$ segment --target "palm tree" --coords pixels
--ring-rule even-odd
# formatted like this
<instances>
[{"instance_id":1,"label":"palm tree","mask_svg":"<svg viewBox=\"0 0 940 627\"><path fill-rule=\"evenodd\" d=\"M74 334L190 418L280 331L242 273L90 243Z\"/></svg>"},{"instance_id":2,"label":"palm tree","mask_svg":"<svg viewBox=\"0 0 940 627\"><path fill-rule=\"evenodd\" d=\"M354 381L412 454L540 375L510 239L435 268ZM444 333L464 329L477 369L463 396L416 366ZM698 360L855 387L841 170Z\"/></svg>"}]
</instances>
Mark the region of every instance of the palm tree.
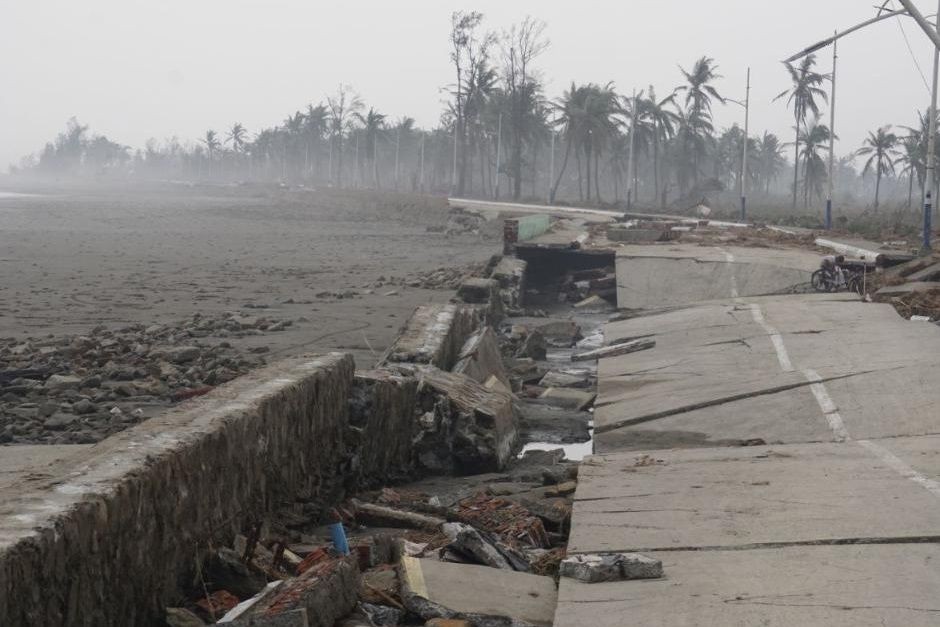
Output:
<instances>
[{"instance_id":1,"label":"palm tree","mask_svg":"<svg viewBox=\"0 0 940 627\"><path fill-rule=\"evenodd\" d=\"M898 158L897 163L904 164L900 174L908 176L909 186L909 192L907 204L908 208L911 208L913 203L913 189L915 176L922 188L925 171L925 152L922 148L920 138L916 135L908 135L901 138L900 143L903 150Z\"/></svg>"},{"instance_id":2,"label":"palm tree","mask_svg":"<svg viewBox=\"0 0 940 627\"><path fill-rule=\"evenodd\" d=\"M366 145L365 147L366 153L372 164L372 168L373 186L377 189L379 186L379 180L377 160L377 152L378 140L384 136L385 123L386 115L380 113L371 107L365 115L356 112L355 118L361 123L365 137Z\"/></svg>"},{"instance_id":3,"label":"palm tree","mask_svg":"<svg viewBox=\"0 0 940 627\"><path fill-rule=\"evenodd\" d=\"M226 143L231 143L232 149L235 153L239 153L243 151L246 143L247 131L241 123L235 123L228 132L226 140Z\"/></svg>"},{"instance_id":4,"label":"palm tree","mask_svg":"<svg viewBox=\"0 0 940 627\"><path fill-rule=\"evenodd\" d=\"M214 155L221 145L216 132L210 129L206 131L205 136L199 140L206 146L209 164L208 168L208 174L211 178L211 168Z\"/></svg>"},{"instance_id":5,"label":"palm tree","mask_svg":"<svg viewBox=\"0 0 940 627\"><path fill-rule=\"evenodd\" d=\"M819 114L819 107L817 99L828 102L828 95L820 86L829 76L813 71L816 59L814 54L804 56L798 67L789 62L784 62L792 83L791 87L777 95L773 100L777 100L787 96L787 105L793 108L795 123L795 128L794 157L795 155L792 207L796 208L800 150L800 134L808 113L812 113L815 119Z\"/></svg>"},{"instance_id":6,"label":"palm tree","mask_svg":"<svg viewBox=\"0 0 940 627\"><path fill-rule=\"evenodd\" d=\"M654 88L650 85L647 98L641 101L645 116L652 126L652 133L654 188L653 199L655 203L660 191L660 155L661 149L675 134L679 118L678 114L673 110L675 106L675 92L660 100L656 96Z\"/></svg>"},{"instance_id":7,"label":"palm tree","mask_svg":"<svg viewBox=\"0 0 940 627\"><path fill-rule=\"evenodd\" d=\"M758 143L756 154L756 159L758 166L758 172L761 184L764 190L765 194L769 195L771 183L776 179L778 173L786 163L783 153L783 146L776 135L765 131Z\"/></svg>"},{"instance_id":8,"label":"palm tree","mask_svg":"<svg viewBox=\"0 0 940 627\"><path fill-rule=\"evenodd\" d=\"M823 184L827 179L826 165L819 151L828 151L829 147L830 133L828 126L818 123L814 118L810 123L806 124L798 138L803 146L800 153L804 166L803 175L804 207L808 207L811 190L816 197L821 197Z\"/></svg>"},{"instance_id":9,"label":"palm tree","mask_svg":"<svg viewBox=\"0 0 940 627\"><path fill-rule=\"evenodd\" d=\"M708 144L707 140L714 131L712 119L712 98L724 105L725 100L711 83L720 78L714 59L704 56L695 62L690 72L679 66L687 84L679 86L676 91L685 93L686 125L687 140L694 151L692 155L693 164L692 173L693 180L697 182L700 171L700 163L704 156Z\"/></svg>"},{"instance_id":10,"label":"palm tree","mask_svg":"<svg viewBox=\"0 0 940 627\"><path fill-rule=\"evenodd\" d=\"M581 122L584 115L584 104L588 86L577 87L573 81L570 88L565 92L560 100L555 104L556 116L555 124L561 128L566 145L562 165L552 188L550 196L550 203L554 203L558 188L566 170L572 147L578 143L581 132ZM579 166L579 181L581 175Z\"/></svg>"},{"instance_id":11,"label":"palm tree","mask_svg":"<svg viewBox=\"0 0 940 627\"><path fill-rule=\"evenodd\" d=\"M860 156L870 155L863 168L863 176L874 168L876 175L876 186L874 207L877 211L879 205L880 184L882 176L895 173L895 159L898 155L897 149L898 139L897 135L890 131L891 126L887 125L868 134L863 146L855 153Z\"/></svg>"},{"instance_id":12,"label":"palm tree","mask_svg":"<svg viewBox=\"0 0 940 627\"><path fill-rule=\"evenodd\" d=\"M317 105L308 104L304 119L305 151L305 172L308 176L311 172L309 160L309 155L312 146L314 155L314 159L317 169L319 169L319 153L318 149L327 132L328 127L329 115L327 108L321 103Z\"/></svg>"}]
</instances>

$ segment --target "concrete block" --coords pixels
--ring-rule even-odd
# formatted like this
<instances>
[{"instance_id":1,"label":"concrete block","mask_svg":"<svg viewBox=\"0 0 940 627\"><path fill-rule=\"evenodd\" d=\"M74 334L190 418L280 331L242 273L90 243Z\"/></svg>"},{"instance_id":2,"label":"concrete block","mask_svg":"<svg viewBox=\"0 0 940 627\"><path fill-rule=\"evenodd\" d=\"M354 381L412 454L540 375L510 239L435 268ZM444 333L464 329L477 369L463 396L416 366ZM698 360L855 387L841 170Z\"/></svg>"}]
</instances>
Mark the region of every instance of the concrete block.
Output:
<instances>
[{"instance_id":1,"label":"concrete block","mask_svg":"<svg viewBox=\"0 0 940 627\"><path fill-rule=\"evenodd\" d=\"M447 370L453 367L466 340L479 326L479 313L467 307L454 304L426 304L418 307L409 319L396 340L380 361L380 365L391 363L403 363L426 364Z\"/></svg>"},{"instance_id":2,"label":"concrete block","mask_svg":"<svg viewBox=\"0 0 940 627\"><path fill-rule=\"evenodd\" d=\"M461 351L457 362L453 368L453 372L466 375L479 383L484 384L492 377L496 377L504 386L509 387L510 383L502 362L502 357L497 337L490 326L486 326L474 333L465 343Z\"/></svg>"},{"instance_id":3,"label":"concrete block","mask_svg":"<svg viewBox=\"0 0 940 627\"><path fill-rule=\"evenodd\" d=\"M469 564L453 564L435 560L404 557L399 567L402 581L402 596L406 607L426 620L437 618L469 620L471 624L502 617L530 625L547 626L552 624L557 595L553 578Z\"/></svg>"},{"instance_id":4,"label":"concrete block","mask_svg":"<svg viewBox=\"0 0 940 627\"><path fill-rule=\"evenodd\" d=\"M607 237L610 241L614 241L632 243L648 243L660 241L666 238L666 231L659 229L640 229L618 228L608 228Z\"/></svg>"},{"instance_id":5,"label":"concrete block","mask_svg":"<svg viewBox=\"0 0 940 627\"><path fill-rule=\"evenodd\" d=\"M417 380L389 370L356 371L349 400L349 442L355 457L352 470L347 475L347 485L352 491L388 484L396 479L405 478L412 472L412 443L416 429L414 417L417 384Z\"/></svg>"},{"instance_id":6,"label":"concrete block","mask_svg":"<svg viewBox=\"0 0 940 627\"><path fill-rule=\"evenodd\" d=\"M655 579L663 576L662 562L639 554L631 553L616 553L614 554L594 554L569 556L560 563L559 570L560 576L576 579L585 583L592 583L636 579Z\"/></svg>"},{"instance_id":7,"label":"concrete block","mask_svg":"<svg viewBox=\"0 0 940 627\"><path fill-rule=\"evenodd\" d=\"M479 278L468 278L463 280L457 290L457 298L466 303L473 304L485 304L489 302L494 295L498 295L499 284L495 279Z\"/></svg>"},{"instance_id":8,"label":"concrete block","mask_svg":"<svg viewBox=\"0 0 940 627\"><path fill-rule=\"evenodd\" d=\"M551 404L561 408L582 411L588 408L593 402L597 393L569 388L557 388L553 387L546 390L540 396L540 398Z\"/></svg>"},{"instance_id":9,"label":"concrete block","mask_svg":"<svg viewBox=\"0 0 940 627\"><path fill-rule=\"evenodd\" d=\"M428 468L429 460L432 456L441 467L432 469L460 474L474 474L502 470L510 460L518 442L518 427L512 396L495 388L490 390L465 375L443 371L432 367L423 367L415 370L419 380L419 406L434 408L416 445L416 453L424 466Z\"/></svg>"}]
</instances>

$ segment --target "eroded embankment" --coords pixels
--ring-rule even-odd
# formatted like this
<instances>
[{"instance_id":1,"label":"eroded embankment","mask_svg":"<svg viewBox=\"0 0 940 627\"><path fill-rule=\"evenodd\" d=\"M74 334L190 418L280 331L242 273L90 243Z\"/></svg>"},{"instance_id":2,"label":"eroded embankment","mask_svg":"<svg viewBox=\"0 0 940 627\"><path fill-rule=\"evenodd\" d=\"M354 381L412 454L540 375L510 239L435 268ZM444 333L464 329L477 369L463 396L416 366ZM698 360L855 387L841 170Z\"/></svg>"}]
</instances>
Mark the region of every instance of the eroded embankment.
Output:
<instances>
[{"instance_id":1,"label":"eroded embankment","mask_svg":"<svg viewBox=\"0 0 940 627\"><path fill-rule=\"evenodd\" d=\"M526 263L507 259L490 264L487 278L464 281L455 303L419 307L377 369L355 373L352 358L341 353L294 359L267 366L91 446L70 452L63 460L12 484L0 485L0 625L162 625L167 607L185 603L186 591L211 584L199 569L221 547L238 545L240 534L285 527L285 520L320 523L331 506L362 490L432 473L484 473L505 470L519 449L521 429L512 390L525 378L504 370L502 348L493 331L507 309L518 314ZM570 505L564 502L572 489L550 488L573 477L554 454L533 455L536 465L498 480L525 487L526 506L544 508L529 519L549 527L551 536L540 536L531 559L557 563L557 552L545 553L564 542ZM357 596L345 592L332 599L283 597L275 606L309 602L320 617L310 624L329 624L349 611ZM526 344L530 333L513 325L513 342ZM308 577L285 586L284 595L300 585L312 585ZM468 484L483 490L492 473ZM527 358L526 377L540 369ZM539 504L553 490L552 507ZM572 345L577 334L567 334Z\"/></svg>"}]
</instances>

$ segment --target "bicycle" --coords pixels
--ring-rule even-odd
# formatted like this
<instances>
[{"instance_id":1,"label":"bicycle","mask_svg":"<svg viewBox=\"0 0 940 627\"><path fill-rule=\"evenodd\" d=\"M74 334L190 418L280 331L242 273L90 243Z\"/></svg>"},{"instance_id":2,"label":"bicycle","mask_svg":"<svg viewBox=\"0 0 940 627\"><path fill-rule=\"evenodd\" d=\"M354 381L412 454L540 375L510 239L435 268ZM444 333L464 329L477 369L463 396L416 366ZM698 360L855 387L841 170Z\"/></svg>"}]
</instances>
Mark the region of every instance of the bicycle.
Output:
<instances>
[{"instance_id":1,"label":"bicycle","mask_svg":"<svg viewBox=\"0 0 940 627\"><path fill-rule=\"evenodd\" d=\"M841 267L837 267L832 269L822 268L817 270L812 274L811 281L812 287L818 292L831 292L850 291L862 295L864 290L864 270L860 269L849 269Z\"/></svg>"}]
</instances>

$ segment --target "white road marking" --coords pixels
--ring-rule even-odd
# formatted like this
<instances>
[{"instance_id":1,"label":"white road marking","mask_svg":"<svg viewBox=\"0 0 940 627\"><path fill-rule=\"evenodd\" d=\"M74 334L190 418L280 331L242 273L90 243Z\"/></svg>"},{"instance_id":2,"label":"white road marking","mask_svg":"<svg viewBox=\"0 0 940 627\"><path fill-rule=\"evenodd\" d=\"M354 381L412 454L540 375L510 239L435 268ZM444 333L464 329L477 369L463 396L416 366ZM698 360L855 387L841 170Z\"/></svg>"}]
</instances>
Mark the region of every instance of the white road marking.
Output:
<instances>
[{"instance_id":1,"label":"white road marking","mask_svg":"<svg viewBox=\"0 0 940 627\"><path fill-rule=\"evenodd\" d=\"M775 349L781 368L784 372L793 372L794 368L791 362L782 338L778 331L765 320L762 312L758 304L751 304L750 306L753 318L764 330L768 334Z\"/></svg>"},{"instance_id":2,"label":"white road marking","mask_svg":"<svg viewBox=\"0 0 940 627\"><path fill-rule=\"evenodd\" d=\"M731 297L736 300L739 300L739 293L737 285L736 277L733 266L731 268L732 273L730 278L731 288ZM725 251L721 251L725 254L726 262L729 264L733 264L735 260L734 255Z\"/></svg>"},{"instance_id":3,"label":"white road marking","mask_svg":"<svg viewBox=\"0 0 940 627\"><path fill-rule=\"evenodd\" d=\"M916 471L899 458L882 446L874 442L866 440L859 440L858 443L871 451L881 459L884 463L904 477L923 487L939 498L940 498L940 482L929 478L922 474Z\"/></svg>"},{"instance_id":4,"label":"white road marking","mask_svg":"<svg viewBox=\"0 0 940 627\"><path fill-rule=\"evenodd\" d=\"M849 440L850 438L841 416L836 405L832 400L824 384L821 377L815 370L809 369L805 369L802 371L808 382L811 382L810 389L825 417L837 441L842 442Z\"/></svg>"}]
</instances>

